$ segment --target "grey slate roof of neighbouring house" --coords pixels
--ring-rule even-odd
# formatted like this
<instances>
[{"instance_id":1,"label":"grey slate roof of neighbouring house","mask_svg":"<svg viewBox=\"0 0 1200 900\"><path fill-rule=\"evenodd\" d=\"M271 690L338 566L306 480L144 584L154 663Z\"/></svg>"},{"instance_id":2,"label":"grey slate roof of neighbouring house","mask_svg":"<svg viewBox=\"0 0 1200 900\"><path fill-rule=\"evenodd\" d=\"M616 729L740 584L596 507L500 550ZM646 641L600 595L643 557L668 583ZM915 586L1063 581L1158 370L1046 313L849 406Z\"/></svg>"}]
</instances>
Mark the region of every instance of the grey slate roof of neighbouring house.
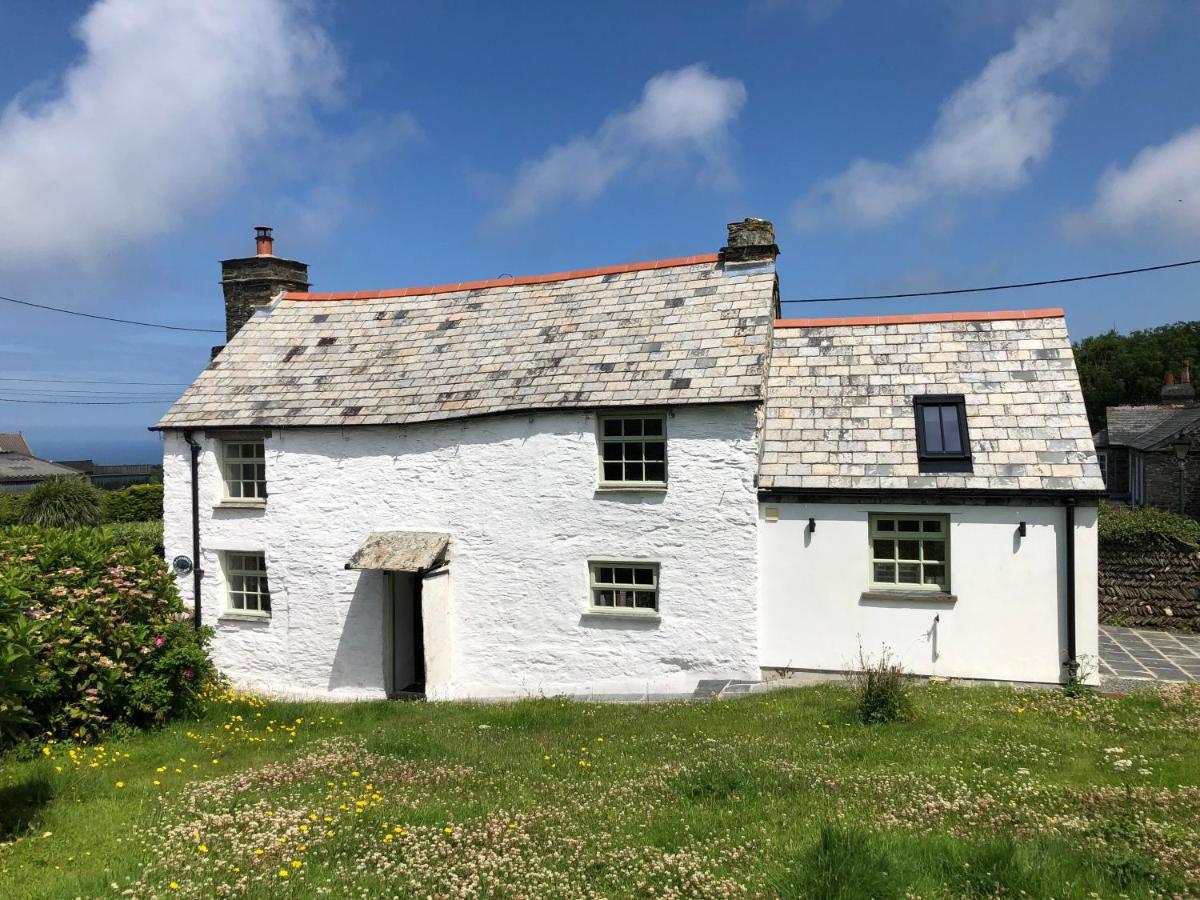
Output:
<instances>
[{"instance_id":1,"label":"grey slate roof of neighbouring house","mask_svg":"<svg viewBox=\"0 0 1200 900\"><path fill-rule=\"evenodd\" d=\"M1103 491L1103 487L1062 310L782 321L776 329L770 359L760 485L764 489L993 489ZM917 394L963 394L973 460L971 473L923 474L919 471L913 398Z\"/></svg>"},{"instance_id":2,"label":"grey slate roof of neighbouring house","mask_svg":"<svg viewBox=\"0 0 1200 900\"><path fill-rule=\"evenodd\" d=\"M1189 435L1200 433L1200 406L1179 407L1161 406L1108 407L1107 447L1126 446L1141 450L1157 450L1165 447L1180 434Z\"/></svg>"},{"instance_id":3,"label":"grey slate roof of neighbouring house","mask_svg":"<svg viewBox=\"0 0 1200 900\"><path fill-rule=\"evenodd\" d=\"M1154 428L1172 416L1178 410L1171 407L1154 405L1122 406L1107 408L1107 438L1109 446L1128 446L1142 434Z\"/></svg>"},{"instance_id":4,"label":"grey slate roof of neighbouring house","mask_svg":"<svg viewBox=\"0 0 1200 900\"><path fill-rule=\"evenodd\" d=\"M158 423L159 428L206 426L334 426L413 423L496 413L553 408L760 401L775 298L774 265L725 264L715 255L471 284L349 294L287 294L267 309L257 312Z\"/></svg>"},{"instance_id":5,"label":"grey slate roof of neighbouring house","mask_svg":"<svg viewBox=\"0 0 1200 900\"><path fill-rule=\"evenodd\" d=\"M0 453L15 453L27 456L34 456L22 433L16 432L14 433L0 433Z\"/></svg>"},{"instance_id":6,"label":"grey slate roof of neighbouring house","mask_svg":"<svg viewBox=\"0 0 1200 900\"><path fill-rule=\"evenodd\" d=\"M25 482L43 480L58 476L78 477L80 473L73 469L21 453L0 452L0 482Z\"/></svg>"}]
</instances>

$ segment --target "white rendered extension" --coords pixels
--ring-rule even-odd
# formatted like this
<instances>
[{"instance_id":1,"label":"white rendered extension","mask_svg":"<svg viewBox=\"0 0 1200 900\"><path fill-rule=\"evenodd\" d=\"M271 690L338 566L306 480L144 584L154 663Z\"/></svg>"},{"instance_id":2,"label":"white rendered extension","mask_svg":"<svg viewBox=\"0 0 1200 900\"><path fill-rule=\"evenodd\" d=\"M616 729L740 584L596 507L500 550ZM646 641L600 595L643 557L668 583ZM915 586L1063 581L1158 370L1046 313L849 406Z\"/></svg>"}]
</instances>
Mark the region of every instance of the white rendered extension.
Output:
<instances>
[{"instance_id":1,"label":"white rendered extension","mask_svg":"<svg viewBox=\"0 0 1200 900\"><path fill-rule=\"evenodd\" d=\"M1006 681L1060 683L1066 646L1066 509L1062 506L909 505L852 503L763 503L759 545L761 606L760 651L763 668L843 671L856 667L860 645L870 658L888 648L907 671L920 674ZM862 598L869 585L868 515L879 512L947 515L949 519L950 591L955 601ZM1077 656L1090 683L1098 684L1097 571L1096 506L1080 506L1075 512ZM777 510L778 521L769 521L765 511ZM1026 536L1019 536L1020 522L1026 522ZM808 531L810 517L817 527Z\"/></svg>"}]
</instances>

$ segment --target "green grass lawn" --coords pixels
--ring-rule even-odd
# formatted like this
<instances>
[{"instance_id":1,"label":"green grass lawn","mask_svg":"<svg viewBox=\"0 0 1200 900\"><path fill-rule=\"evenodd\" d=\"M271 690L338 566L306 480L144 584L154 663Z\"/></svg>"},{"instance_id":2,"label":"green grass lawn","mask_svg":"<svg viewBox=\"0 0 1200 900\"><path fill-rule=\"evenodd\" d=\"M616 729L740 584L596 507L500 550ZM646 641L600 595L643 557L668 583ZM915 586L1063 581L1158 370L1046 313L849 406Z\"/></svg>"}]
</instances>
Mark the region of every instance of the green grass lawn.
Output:
<instances>
[{"instance_id":1,"label":"green grass lawn","mask_svg":"<svg viewBox=\"0 0 1200 900\"><path fill-rule=\"evenodd\" d=\"M230 696L211 701L204 719L87 748L56 744L33 760L3 759L0 791L0 896L12 900L29 897L408 896L635 897L1097 897L1200 896L1200 690L1179 690L1114 699L998 689L935 687L917 689L915 721L890 725L858 725L844 688L825 686L701 704L595 705L548 699L506 704L283 704Z\"/></svg>"}]
</instances>

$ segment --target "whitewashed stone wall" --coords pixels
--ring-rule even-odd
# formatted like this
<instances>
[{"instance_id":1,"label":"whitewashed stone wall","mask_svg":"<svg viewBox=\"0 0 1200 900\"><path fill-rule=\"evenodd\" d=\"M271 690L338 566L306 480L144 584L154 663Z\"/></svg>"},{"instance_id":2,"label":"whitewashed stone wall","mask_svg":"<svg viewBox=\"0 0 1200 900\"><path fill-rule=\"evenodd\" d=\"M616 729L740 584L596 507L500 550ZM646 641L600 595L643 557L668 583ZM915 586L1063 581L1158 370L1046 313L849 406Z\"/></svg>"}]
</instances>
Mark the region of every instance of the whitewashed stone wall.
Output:
<instances>
[{"instance_id":1,"label":"whitewashed stone wall","mask_svg":"<svg viewBox=\"0 0 1200 900\"><path fill-rule=\"evenodd\" d=\"M630 694L691 692L700 678L758 678L755 410L750 404L679 408L668 421L670 486L667 492L597 492L595 416L581 411L512 415L404 427L275 429L266 444L269 499L266 510L215 509L222 487L212 440L197 432L202 447L200 482L204 621L217 627L214 651L218 666L240 684L286 694L376 697L384 695L384 578L380 573L347 571L343 565L371 530L427 530L451 533L449 578L437 587L435 606L448 609L428 687L434 697L481 697L535 694ZM661 622L587 617L587 559L659 561ZM221 621L225 596L220 553L233 550L266 552L274 611L267 622ZM165 541L168 556L191 553L189 451L180 432L164 435ZM191 576L177 579L186 603L191 603Z\"/></svg>"},{"instance_id":2,"label":"whitewashed stone wall","mask_svg":"<svg viewBox=\"0 0 1200 900\"><path fill-rule=\"evenodd\" d=\"M842 671L854 667L860 647L874 657L886 646L909 672L954 677L1053 683L1061 681L1066 635L1065 509L1060 506L876 506L864 503L763 503L763 509L778 509L777 522L760 521L761 657L763 667ZM860 599L869 581L868 515L873 512L907 512L950 516L951 590L957 602ZM1076 509L1076 588L1077 652L1092 683L1098 683L1097 554L1096 507ZM1026 521L1027 533L1023 539L1017 533L1020 521ZM816 531L807 532L808 518L815 518Z\"/></svg>"}]
</instances>

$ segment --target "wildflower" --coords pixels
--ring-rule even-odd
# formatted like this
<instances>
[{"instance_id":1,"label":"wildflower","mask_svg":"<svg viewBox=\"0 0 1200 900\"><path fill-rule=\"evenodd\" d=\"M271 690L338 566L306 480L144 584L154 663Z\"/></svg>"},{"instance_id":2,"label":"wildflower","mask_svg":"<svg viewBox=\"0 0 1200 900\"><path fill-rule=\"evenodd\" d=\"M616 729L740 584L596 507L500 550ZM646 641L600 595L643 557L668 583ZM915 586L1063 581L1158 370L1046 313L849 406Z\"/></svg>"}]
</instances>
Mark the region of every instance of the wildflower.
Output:
<instances>
[{"instance_id":1,"label":"wildflower","mask_svg":"<svg viewBox=\"0 0 1200 900\"><path fill-rule=\"evenodd\" d=\"M302 865L302 861L298 860L291 861L291 866L294 868L300 868Z\"/></svg>"},{"instance_id":2,"label":"wildflower","mask_svg":"<svg viewBox=\"0 0 1200 900\"><path fill-rule=\"evenodd\" d=\"M200 844L197 848L200 853L207 853L208 849L205 844Z\"/></svg>"},{"instance_id":3,"label":"wildflower","mask_svg":"<svg viewBox=\"0 0 1200 900\"><path fill-rule=\"evenodd\" d=\"M170 882L169 886L171 890L178 890L180 885L176 882L172 881L173 882Z\"/></svg>"},{"instance_id":4,"label":"wildflower","mask_svg":"<svg viewBox=\"0 0 1200 900\"><path fill-rule=\"evenodd\" d=\"M115 785L117 789L122 789L125 785L123 781L117 781Z\"/></svg>"},{"instance_id":5,"label":"wildflower","mask_svg":"<svg viewBox=\"0 0 1200 900\"><path fill-rule=\"evenodd\" d=\"M285 878L289 877L289 872L285 869L280 869L278 873L278 877Z\"/></svg>"},{"instance_id":6,"label":"wildflower","mask_svg":"<svg viewBox=\"0 0 1200 900\"><path fill-rule=\"evenodd\" d=\"M253 851L256 856L260 856L264 854L264 850L262 848L258 848Z\"/></svg>"},{"instance_id":7,"label":"wildflower","mask_svg":"<svg viewBox=\"0 0 1200 900\"><path fill-rule=\"evenodd\" d=\"M448 834L452 834L453 832L453 828L449 826L448 826L444 828L444 833Z\"/></svg>"}]
</instances>

